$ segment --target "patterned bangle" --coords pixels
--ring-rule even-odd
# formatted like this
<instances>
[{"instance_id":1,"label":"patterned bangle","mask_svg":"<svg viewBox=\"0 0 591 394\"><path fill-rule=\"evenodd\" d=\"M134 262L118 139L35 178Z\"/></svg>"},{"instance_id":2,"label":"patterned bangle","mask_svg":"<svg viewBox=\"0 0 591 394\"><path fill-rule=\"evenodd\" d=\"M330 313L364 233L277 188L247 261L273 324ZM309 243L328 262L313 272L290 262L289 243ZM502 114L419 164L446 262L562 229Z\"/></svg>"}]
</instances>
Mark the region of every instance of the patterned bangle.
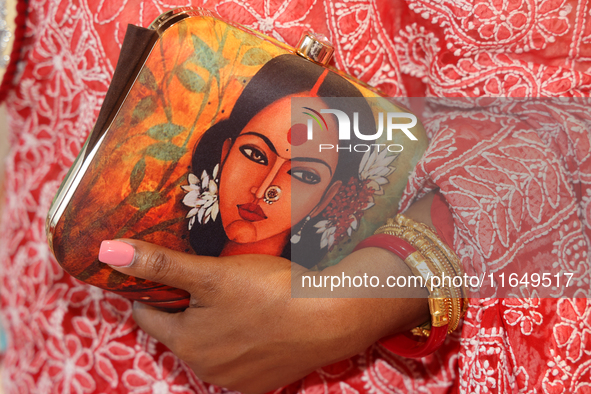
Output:
<instances>
[{"instance_id":1,"label":"patterned bangle","mask_svg":"<svg viewBox=\"0 0 591 394\"><path fill-rule=\"evenodd\" d=\"M440 347L446 337L448 329L448 306L449 300L441 297L438 288L434 292L430 294L429 305L431 316L431 328L426 341L422 341L410 338L408 334L402 333L391 336L380 340L381 344L394 353L406 357L418 358L426 356L432 353ZM420 275L425 278L433 274L429 262L411 245L403 239L395 236L384 234L376 234L362 241L355 247L353 251L369 247L376 247L388 250L392 252L402 259L411 269L415 275Z\"/></svg>"},{"instance_id":2,"label":"patterned bangle","mask_svg":"<svg viewBox=\"0 0 591 394\"><path fill-rule=\"evenodd\" d=\"M457 327L467 308L467 290L465 286L459 287L452 286L452 279L457 276L464 277L464 272L456 255L428 226L416 222L411 219L399 214L393 219L388 219L387 224L376 230L376 234L389 234L406 240L421 253L430 264L431 272L430 298L444 298L447 305L449 322L448 333L453 332ZM420 327L412 331L418 335L428 335L429 327ZM433 288L433 279L438 275L440 287ZM440 293L436 296L433 291Z\"/></svg>"},{"instance_id":3,"label":"patterned bangle","mask_svg":"<svg viewBox=\"0 0 591 394\"><path fill-rule=\"evenodd\" d=\"M439 238L435 232L425 225L399 214L394 219L390 219L371 236L358 244L353 251L368 247L377 247L391 251L401 258L414 274L421 277L426 281L429 294L429 307L431 315L431 321L411 330L415 338L411 338L408 334L399 334L380 340L385 347L397 354L408 357L423 357L435 351L443 342L447 334L452 332L456 329L468 306L466 286L458 287L452 285L452 279L458 276L463 277L464 273L458 257L452 249ZM439 283L436 287L432 278L439 277ZM427 341L419 341L416 337L428 337ZM444 278L448 278L446 287Z\"/></svg>"},{"instance_id":4,"label":"patterned bangle","mask_svg":"<svg viewBox=\"0 0 591 394\"><path fill-rule=\"evenodd\" d=\"M458 257L454 251L444 242L441 239L431 228L424 224L416 222L402 214L397 214L396 219L403 225L410 226L426 235L445 255L445 256L452 265L456 275L464 277L465 272ZM464 281L464 285L461 289L462 295L462 306L461 317L463 318L468 307L468 302L467 298L468 292L466 284Z\"/></svg>"}]
</instances>

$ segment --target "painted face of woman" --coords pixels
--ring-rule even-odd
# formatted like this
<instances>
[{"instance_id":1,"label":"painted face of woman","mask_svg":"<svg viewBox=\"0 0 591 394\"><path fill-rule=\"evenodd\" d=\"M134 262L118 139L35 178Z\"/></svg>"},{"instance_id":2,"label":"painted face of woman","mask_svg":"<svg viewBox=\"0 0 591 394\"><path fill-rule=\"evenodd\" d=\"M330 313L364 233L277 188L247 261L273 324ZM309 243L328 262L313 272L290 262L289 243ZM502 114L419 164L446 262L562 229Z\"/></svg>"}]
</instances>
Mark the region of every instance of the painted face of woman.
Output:
<instances>
[{"instance_id":1,"label":"painted face of woman","mask_svg":"<svg viewBox=\"0 0 591 394\"><path fill-rule=\"evenodd\" d=\"M285 241L289 236L291 227L309 215L314 216L322 211L338 191L340 184L331 182L338 163L338 154L334 150L319 152L319 144L337 144L337 127L334 119L326 117L328 129L322 133L315 133L312 141L302 137L308 117L301 110L291 116L291 98L297 96L289 96L272 103L252 118L234 141L226 141L223 148L219 195L220 212L224 229L229 240L240 244L251 243L277 237ZM313 98L306 102L318 111L328 107L320 98Z\"/></svg>"}]
</instances>

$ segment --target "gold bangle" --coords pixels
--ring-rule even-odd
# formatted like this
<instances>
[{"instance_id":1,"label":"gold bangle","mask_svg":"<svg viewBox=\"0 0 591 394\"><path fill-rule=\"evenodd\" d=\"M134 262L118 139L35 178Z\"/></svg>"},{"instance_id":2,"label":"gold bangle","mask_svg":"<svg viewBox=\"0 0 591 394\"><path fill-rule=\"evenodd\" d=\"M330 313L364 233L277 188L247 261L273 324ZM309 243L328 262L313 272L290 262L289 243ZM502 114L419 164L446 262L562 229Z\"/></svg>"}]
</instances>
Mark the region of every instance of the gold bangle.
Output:
<instances>
[{"instance_id":1,"label":"gold bangle","mask_svg":"<svg viewBox=\"0 0 591 394\"><path fill-rule=\"evenodd\" d=\"M429 257L435 257L435 261L441 264L443 269L449 277L459 276L463 278L465 273L457 256L453 250L444 242L439 237L433 230L423 223L419 223L401 214L396 216L395 221L401 226L412 228L429 239L436 249L435 256ZM468 294L465 282L462 280L462 286L458 287L450 286L453 294L452 301L453 316L450 320L450 332L456 329L459 324L460 319L464 316L468 305L467 294ZM463 303L459 300L463 298Z\"/></svg>"},{"instance_id":2,"label":"gold bangle","mask_svg":"<svg viewBox=\"0 0 591 394\"><path fill-rule=\"evenodd\" d=\"M429 304L432 317L431 321L412 330L414 334L421 335L428 335L430 325L437 326L448 325L448 333L453 332L457 327L467 308L467 289L464 284L458 288L453 285L453 279L457 276L464 278L464 273L458 257L452 249L440 239L434 231L424 224L417 222L400 214L393 219L388 219L386 224L378 229L374 234L389 234L403 239L411 244L418 251L416 256L409 256L405 261L413 273L422 277L426 280L430 277L432 283L428 286L429 294ZM433 277L439 277L440 287L433 287ZM445 278L448 278L449 286L445 286ZM445 314L445 319L441 316Z\"/></svg>"}]
</instances>

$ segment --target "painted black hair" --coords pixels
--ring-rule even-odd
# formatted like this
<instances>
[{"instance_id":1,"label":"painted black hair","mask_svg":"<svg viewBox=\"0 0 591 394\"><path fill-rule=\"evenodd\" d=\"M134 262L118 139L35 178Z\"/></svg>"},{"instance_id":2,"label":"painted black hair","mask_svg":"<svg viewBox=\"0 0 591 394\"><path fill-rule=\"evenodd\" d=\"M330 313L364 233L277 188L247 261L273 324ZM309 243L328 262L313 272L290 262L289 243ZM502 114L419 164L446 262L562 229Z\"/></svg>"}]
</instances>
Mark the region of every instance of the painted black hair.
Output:
<instances>
[{"instance_id":1,"label":"painted black hair","mask_svg":"<svg viewBox=\"0 0 591 394\"><path fill-rule=\"evenodd\" d=\"M287 96L310 91L326 69L296 55L280 55L266 63L250 80L237 100L228 119L218 122L207 130L194 150L191 172L200 177L204 170L211 175L214 168L221 160L223 143L228 139L234 141L243 129L255 115L274 102ZM353 112L359 112L360 123L371 130L375 130L375 122L371 109L365 100L355 100L355 106L349 105L342 100L330 99L340 97L363 97L359 90L344 78L334 72L329 72L318 89L317 96L323 99L329 108L342 110L353 120ZM215 256L220 254L227 240L220 218L215 221L210 220L206 225L195 223L190 232L191 246L197 254ZM320 237L312 226L323 218L321 213L305 225L301 241L293 246L289 241L283 251L282 256L291 260L291 247L301 247L311 251L304 254L297 252L296 256L305 256L304 261L295 261L309 268L317 263L322 255L320 248ZM345 185L351 177L358 177L359 166L363 153L346 152L347 160L339 160L332 182L340 179ZM347 143L353 144L361 142L353 136Z\"/></svg>"}]
</instances>

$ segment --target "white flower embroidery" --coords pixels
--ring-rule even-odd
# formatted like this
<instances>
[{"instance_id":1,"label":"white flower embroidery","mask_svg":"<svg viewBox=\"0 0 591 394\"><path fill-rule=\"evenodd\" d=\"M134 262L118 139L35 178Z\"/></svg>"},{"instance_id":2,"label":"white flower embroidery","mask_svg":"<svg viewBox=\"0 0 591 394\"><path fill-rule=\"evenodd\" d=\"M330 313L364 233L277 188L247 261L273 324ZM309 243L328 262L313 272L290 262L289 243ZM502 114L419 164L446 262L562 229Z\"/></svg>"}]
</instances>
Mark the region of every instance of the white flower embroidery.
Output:
<instances>
[{"instance_id":1,"label":"white flower embroidery","mask_svg":"<svg viewBox=\"0 0 591 394\"><path fill-rule=\"evenodd\" d=\"M211 219L215 221L219 212L217 177L219 168L219 163L214 168L211 178L204 169L200 179L195 175L191 173L188 176L189 185L181 187L187 193L181 202L191 208L192 208L185 217L190 219L188 226L190 231L196 220L201 224L205 224Z\"/></svg>"}]
</instances>

